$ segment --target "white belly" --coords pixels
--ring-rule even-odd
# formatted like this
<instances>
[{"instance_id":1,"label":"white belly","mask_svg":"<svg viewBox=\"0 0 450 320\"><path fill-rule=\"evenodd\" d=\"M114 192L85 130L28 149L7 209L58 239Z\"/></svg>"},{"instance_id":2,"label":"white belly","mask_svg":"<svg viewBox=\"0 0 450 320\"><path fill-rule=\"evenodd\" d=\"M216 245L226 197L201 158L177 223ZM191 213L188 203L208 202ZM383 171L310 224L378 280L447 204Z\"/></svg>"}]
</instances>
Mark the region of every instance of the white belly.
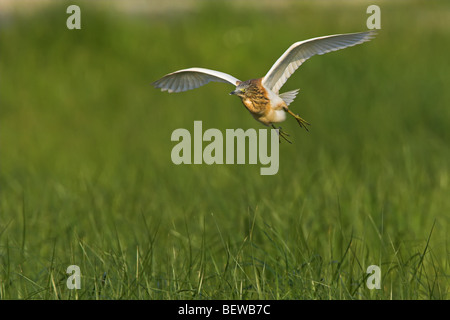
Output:
<instances>
[{"instance_id":1,"label":"white belly","mask_svg":"<svg viewBox=\"0 0 450 320\"><path fill-rule=\"evenodd\" d=\"M286 117L286 112L282 109L278 110L273 110L272 113L273 114L268 117L272 120L270 121L276 123L285 121Z\"/></svg>"}]
</instances>

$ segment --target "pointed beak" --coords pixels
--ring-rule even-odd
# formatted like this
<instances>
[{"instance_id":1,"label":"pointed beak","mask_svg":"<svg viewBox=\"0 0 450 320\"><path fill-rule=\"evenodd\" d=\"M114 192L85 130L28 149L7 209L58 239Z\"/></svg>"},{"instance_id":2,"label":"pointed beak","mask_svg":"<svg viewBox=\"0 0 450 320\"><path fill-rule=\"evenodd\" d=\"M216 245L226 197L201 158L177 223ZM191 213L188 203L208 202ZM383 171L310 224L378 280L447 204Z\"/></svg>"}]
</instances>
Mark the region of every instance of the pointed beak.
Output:
<instances>
[{"instance_id":1,"label":"pointed beak","mask_svg":"<svg viewBox=\"0 0 450 320\"><path fill-rule=\"evenodd\" d=\"M236 93L236 91L233 91L228 94L230 95L235 95Z\"/></svg>"}]
</instances>

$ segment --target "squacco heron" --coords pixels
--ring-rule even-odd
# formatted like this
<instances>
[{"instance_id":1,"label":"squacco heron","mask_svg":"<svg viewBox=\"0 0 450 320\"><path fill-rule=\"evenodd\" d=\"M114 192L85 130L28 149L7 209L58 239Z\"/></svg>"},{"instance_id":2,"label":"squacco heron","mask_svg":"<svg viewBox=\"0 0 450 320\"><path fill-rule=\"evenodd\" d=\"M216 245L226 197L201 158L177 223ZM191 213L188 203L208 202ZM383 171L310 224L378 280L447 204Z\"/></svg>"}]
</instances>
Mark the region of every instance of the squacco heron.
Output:
<instances>
[{"instance_id":1,"label":"squacco heron","mask_svg":"<svg viewBox=\"0 0 450 320\"><path fill-rule=\"evenodd\" d=\"M197 88L206 84L211 81L230 83L237 87L230 94L240 97L244 105L255 119L265 125L277 129L280 136L290 143L287 133L280 128L275 128L274 123L284 122L287 113L293 116L300 126L308 130L309 123L293 112L288 108L298 93L298 89L279 94L280 89L299 66L312 56L319 55L357 45L370 40L376 35L373 30L364 32L332 35L314 38L294 43L289 47L270 69L264 77L243 81L223 72L197 67L175 71L152 83L155 87L167 92L181 92Z\"/></svg>"}]
</instances>

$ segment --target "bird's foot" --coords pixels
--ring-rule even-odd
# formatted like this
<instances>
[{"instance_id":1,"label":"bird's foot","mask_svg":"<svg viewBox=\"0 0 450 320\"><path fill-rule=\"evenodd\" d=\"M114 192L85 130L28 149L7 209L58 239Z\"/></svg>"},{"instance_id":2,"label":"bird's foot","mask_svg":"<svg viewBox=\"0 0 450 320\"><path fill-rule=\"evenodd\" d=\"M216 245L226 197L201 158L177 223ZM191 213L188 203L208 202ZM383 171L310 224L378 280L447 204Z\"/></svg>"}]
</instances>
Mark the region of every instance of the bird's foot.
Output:
<instances>
[{"instance_id":1,"label":"bird's foot","mask_svg":"<svg viewBox=\"0 0 450 320\"><path fill-rule=\"evenodd\" d=\"M301 127L305 129L307 131L309 131L307 126L311 124L309 123L305 120L300 117L301 116L296 115L294 116L300 126Z\"/></svg>"},{"instance_id":2,"label":"bird's foot","mask_svg":"<svg viewBox=\"0 0 450 320\"><path fill-rule=\"evenodd\" d=\"M282 138L288 142L288 143L292 144L292 143L287 137L291 136L287 133L288 132L283 131L281 127L277 128L272 124L272 126L277 132L279 136L279 143L281 143L281 138Z\"/></svg>"},{"instance_id":3,"label":"bird's foot","mask_svg":"<svg viewBox=\"0 0 450 320\"><path fill-rule=\"evenodd\" d=\"M307 127L307 126L311 124L306 121L307 120L302 119L299 115L295 114L290 110L285 108L285 112L286 111L295 118L299 125L307 131L309 131Z\"/></svg>"}]
</instances>

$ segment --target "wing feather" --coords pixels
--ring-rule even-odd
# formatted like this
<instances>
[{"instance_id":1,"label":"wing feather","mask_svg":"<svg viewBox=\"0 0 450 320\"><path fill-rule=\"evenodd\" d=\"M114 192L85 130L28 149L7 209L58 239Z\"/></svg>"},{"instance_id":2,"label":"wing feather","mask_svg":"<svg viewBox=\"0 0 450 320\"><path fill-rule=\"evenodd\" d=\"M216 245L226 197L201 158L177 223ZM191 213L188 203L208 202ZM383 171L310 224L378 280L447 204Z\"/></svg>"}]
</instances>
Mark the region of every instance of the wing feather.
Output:
<instances>
[{"instance_id":1,"label":"wing feather","mask_svg":"<svg viewBox=\"0 0 450 320\"><path fill-rule=\"evenodd\" d=\"M172 85L173 91L174 92L178 92L179 84L179 78L175 77L174 76Z\"/></svg>"},{"instance_id":2,"label":"wing feather","mask_svg":"<svg viewBox=\"0 0 450 320\"><path fill-rule=\"evenodd\" d=\"M299 91L299 89L296 89L291 91L285 92L279 95L280 98L285 101L286 105L288 106L293 102Z\"/></svg>"},{"instance_id":3,"label":"wing feather","mask_svg":"<svg viewBox=\"0 0 450 320\"><path fill-rule=\"evenodd\" d=\"M194 89L204 85L212 81L229 83L236 86L240 80L228 74L213 70L202 68L190 68L173 72L152 83L153 87L159 88L163 91L174 92L181 92Z\"/></svg>"},{"instance_id":4,"label":"wing feather","mask_svg":"<svg viewBox=\"0 0 450 320\"><path fill-rule=\"evenodd\" d=\"M371 40L376 34L373 30L365 32L344 34L333 35L309 39L295 43L288 48L284 53L275 63L264 77L263 80L263 85L267 88L269 88L277 94L287 80L301 64L314 55L320 55L352 46Z\"/></svg>"}]
</instances>

